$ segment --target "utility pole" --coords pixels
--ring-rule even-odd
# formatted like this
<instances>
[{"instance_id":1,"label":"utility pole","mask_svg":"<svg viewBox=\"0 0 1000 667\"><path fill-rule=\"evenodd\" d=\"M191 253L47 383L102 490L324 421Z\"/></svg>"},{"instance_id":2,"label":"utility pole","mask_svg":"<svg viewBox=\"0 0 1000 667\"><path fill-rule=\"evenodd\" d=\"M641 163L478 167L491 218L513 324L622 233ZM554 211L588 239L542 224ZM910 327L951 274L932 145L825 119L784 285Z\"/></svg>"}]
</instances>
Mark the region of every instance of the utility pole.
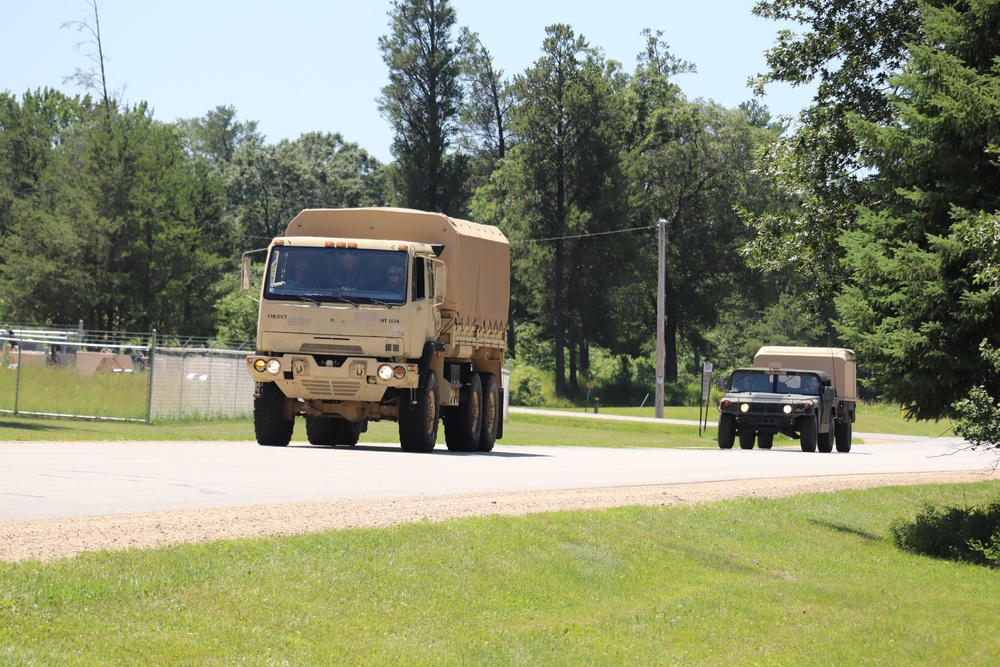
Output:
<instances>
[{"instance_id":1,"label":"utility pole","mask_svg":"<svg viewBox=\"0 0 1000 667\"><path fill-rule=\"evenodd\" d=\"M665 343L664 336L665 314L665 290L666 256L665 248L666 238L666 227L667 221L662 217L658 221L658 270L657 293L657 337L656 360L655 415L656 419L663 419L664 415Z\"/></svg>"}]
</instances>

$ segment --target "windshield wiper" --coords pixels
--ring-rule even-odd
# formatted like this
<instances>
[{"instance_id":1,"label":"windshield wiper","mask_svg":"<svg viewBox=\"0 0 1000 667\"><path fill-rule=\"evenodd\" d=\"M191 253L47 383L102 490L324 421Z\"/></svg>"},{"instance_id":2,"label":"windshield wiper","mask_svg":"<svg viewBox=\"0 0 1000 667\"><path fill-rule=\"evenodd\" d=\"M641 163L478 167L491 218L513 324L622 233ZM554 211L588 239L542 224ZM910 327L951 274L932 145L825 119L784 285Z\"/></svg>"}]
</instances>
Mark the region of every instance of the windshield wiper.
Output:
<instances>
[{"instance_id":1,"label":"windshield wiper","mask_svg":"<svg viewBox=\"0 0 1000 667\"><path fill-rule=\"evenodd\" d=\"M362 303L379 305L391 308L393 305L381 300L372 297L364 296L356 296L351 298L357 299L356 303Z\"/></svg>"}]
</instances>

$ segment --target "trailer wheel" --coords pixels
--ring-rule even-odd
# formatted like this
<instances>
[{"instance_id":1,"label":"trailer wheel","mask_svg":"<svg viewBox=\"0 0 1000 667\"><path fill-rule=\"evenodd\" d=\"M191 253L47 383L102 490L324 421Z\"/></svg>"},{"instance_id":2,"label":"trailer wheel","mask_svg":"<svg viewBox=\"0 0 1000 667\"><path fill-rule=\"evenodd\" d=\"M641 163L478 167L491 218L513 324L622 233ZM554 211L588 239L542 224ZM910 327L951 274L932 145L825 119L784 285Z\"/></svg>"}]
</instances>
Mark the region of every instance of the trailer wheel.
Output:
<instances>
[{"instance_id":1,"label":"trailer wheel","mask_svg":"<svg viewBox=\"0 0 1000 667\"><path fill-rule=\"evenodd\" d=\"M799 418L800 444L802 452L815 452L817 447L818 440L817 427L817 420L815 415L808 415Z\"/></svg>"},{"instance_id":2,"label":"trailer wheel","mask_svg":"<svg viewBox=\"0 0 1000 667\"><path fill-rule=\"evenodd\" d=\"M467 400L461 400L459 406L445 409L443 416L446 444L449 451L469 452L476 451L479 444L483 417L483 393L480 379L477 373L472 374Z\"/></svg>"},{"instance_id":3,"label":"trailer wheel","mask_svg":"<svg viewBox=\"0 0 1000 667\"><path fill-rule=\"evenodd\" d=\"M721 413L718 425L718 444L721 449L731 449L735 443L736 421L734 415L727 413Z\"/></svg>"},{"instance_id":4,"label":"trailer wheel","mask_svg":"<svg viewBox=\"0 0 1000 667\"><path fill-rule=\"evenodd\" d=\"M757 435L757 444L759 449L763 449L768 450L772 448L773 444L774 433L759 432Z\"/></svg>"},{"instance_id":5,"label":"trailer wheel","mask_svg":"<svg viewBox=\"0 0 1000 667\"><path fill-rule=\"evenodd\" d=\"M422 387L413 391L413 402L404 394L401 398L398 426L402 450L414 452L429 452L433 450L437 439L439 413L437 374L433 371L428 371Z\"/></svg>"},{"instance_id":6,"label":"trailer wheel","mask_svg":"<svg viewBox=\"0 0 1000 667\"><path fill-rule=\"evenodd\" d=\"M748 429L746 430L742 430L739 434L740 448L746 450L751 450L754 446L756 433L753 431Z\"/></svg>"},{"instance_id":7,"label":"trailer wheel","mask_svg":"<svg viewBox=\"0 0 1000 667\"><path fill-rule=\"evenodd\" d=\"M838 452L845 453L849 453L851 450L853 431L852 422L848 421L843 423L837 423L835 429L836 448Z\"/></svg>"},{"instance_id":8,"label":"trailer wheel","mask_svg":"<svg viewBox=\"0 0 1000 667\"><path fill-rule=\"evenodd\" d=\"M491 373L481 373L480 377L483 391L483 405L482 426L477 451L488 452L493 450L497 436L502 407L500 403L500 396L496 376Z\"/></svg>"},{"instance_id":9,"label":"trailer wheel","mask_svg":"<svg viewBox=\"0 0 1000 667\"><path fill-rule=\"evenodd\" d=\"M290 442L294 427L294 419L288 420L284 418L284 405L286 398L277 385L272 382L263 382L260 387L259 395L254 398L253 409L255 436L259 445L266 446L287 446Z\"/></svg>"}]
</instances>

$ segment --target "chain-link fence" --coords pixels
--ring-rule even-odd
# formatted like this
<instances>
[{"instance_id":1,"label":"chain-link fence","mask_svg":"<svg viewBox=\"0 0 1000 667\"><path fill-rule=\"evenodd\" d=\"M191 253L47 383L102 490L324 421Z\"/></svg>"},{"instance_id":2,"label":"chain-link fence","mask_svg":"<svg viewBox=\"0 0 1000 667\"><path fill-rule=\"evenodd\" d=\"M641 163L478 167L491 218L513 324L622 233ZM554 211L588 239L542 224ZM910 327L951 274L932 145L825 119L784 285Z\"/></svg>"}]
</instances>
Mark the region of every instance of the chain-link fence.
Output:
<instances>
[{"instance_id":1,"label":"chain-link fence","mask_svg":"<svg viewBox=\"0 0 1000 667\"><path fill-rule=\"evenodd\" d=\"M246 341L232 349L218 349L211 340L190 338L183 340L158 341L156 331L146 334L91 331L82 329L0 324L0 413L59 416L100 419L146 421L195 417L240 417L252 414L253 383L245 369Z\"/></svg>"}]
</instances>

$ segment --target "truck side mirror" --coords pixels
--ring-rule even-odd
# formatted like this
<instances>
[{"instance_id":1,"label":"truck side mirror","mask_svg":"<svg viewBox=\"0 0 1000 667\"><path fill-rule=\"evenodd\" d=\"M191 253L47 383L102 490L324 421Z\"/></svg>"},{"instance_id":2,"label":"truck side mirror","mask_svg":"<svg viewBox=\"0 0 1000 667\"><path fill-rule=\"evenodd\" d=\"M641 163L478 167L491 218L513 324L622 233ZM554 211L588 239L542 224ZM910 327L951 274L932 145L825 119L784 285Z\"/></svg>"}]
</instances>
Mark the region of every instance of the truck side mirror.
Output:
<instances>
[{"instance_id":1,"label":"truck side mirror","mask_svg":"<svg viewBox=\"0 0 1000 667\"><path fill-rule=\"evenodd\" d=\"M245 291L251 289L251 259L249 254L244 254L242 258L242 265L241 288Z\"/></svg>"},{"instance_id":2,"label":"truck side mirror","mask_svg":"<svg viewBox=\"0 0 1000 667\"><path fill-rule=\"evenodd\" d=\"M831 402L835 399L836 395L835 388L831 386L827 386L823 388L823 397L825 401Z\"/></svg>"},{"instance_id":3,"label":"truck side mirror","mask_svg":"<svg viewBox=\"0 0 1000 667\"><path fill-rule=\"evenodd\" d=\"M434 265L434 299L439 302L444 301L447 291L447 266L442 262L436 261Z\"/></svg>"},{"instance_id":4,"label":"truck side mirror","mask_svg":"<svg viewBox=\"0 0 1000 667\"><path fill-rule=\"evenodd\" d=\"M716 378L716 388L720 391L725 392L728 388L728 376L721 375Z\"/></svg>"}]
</instances>

